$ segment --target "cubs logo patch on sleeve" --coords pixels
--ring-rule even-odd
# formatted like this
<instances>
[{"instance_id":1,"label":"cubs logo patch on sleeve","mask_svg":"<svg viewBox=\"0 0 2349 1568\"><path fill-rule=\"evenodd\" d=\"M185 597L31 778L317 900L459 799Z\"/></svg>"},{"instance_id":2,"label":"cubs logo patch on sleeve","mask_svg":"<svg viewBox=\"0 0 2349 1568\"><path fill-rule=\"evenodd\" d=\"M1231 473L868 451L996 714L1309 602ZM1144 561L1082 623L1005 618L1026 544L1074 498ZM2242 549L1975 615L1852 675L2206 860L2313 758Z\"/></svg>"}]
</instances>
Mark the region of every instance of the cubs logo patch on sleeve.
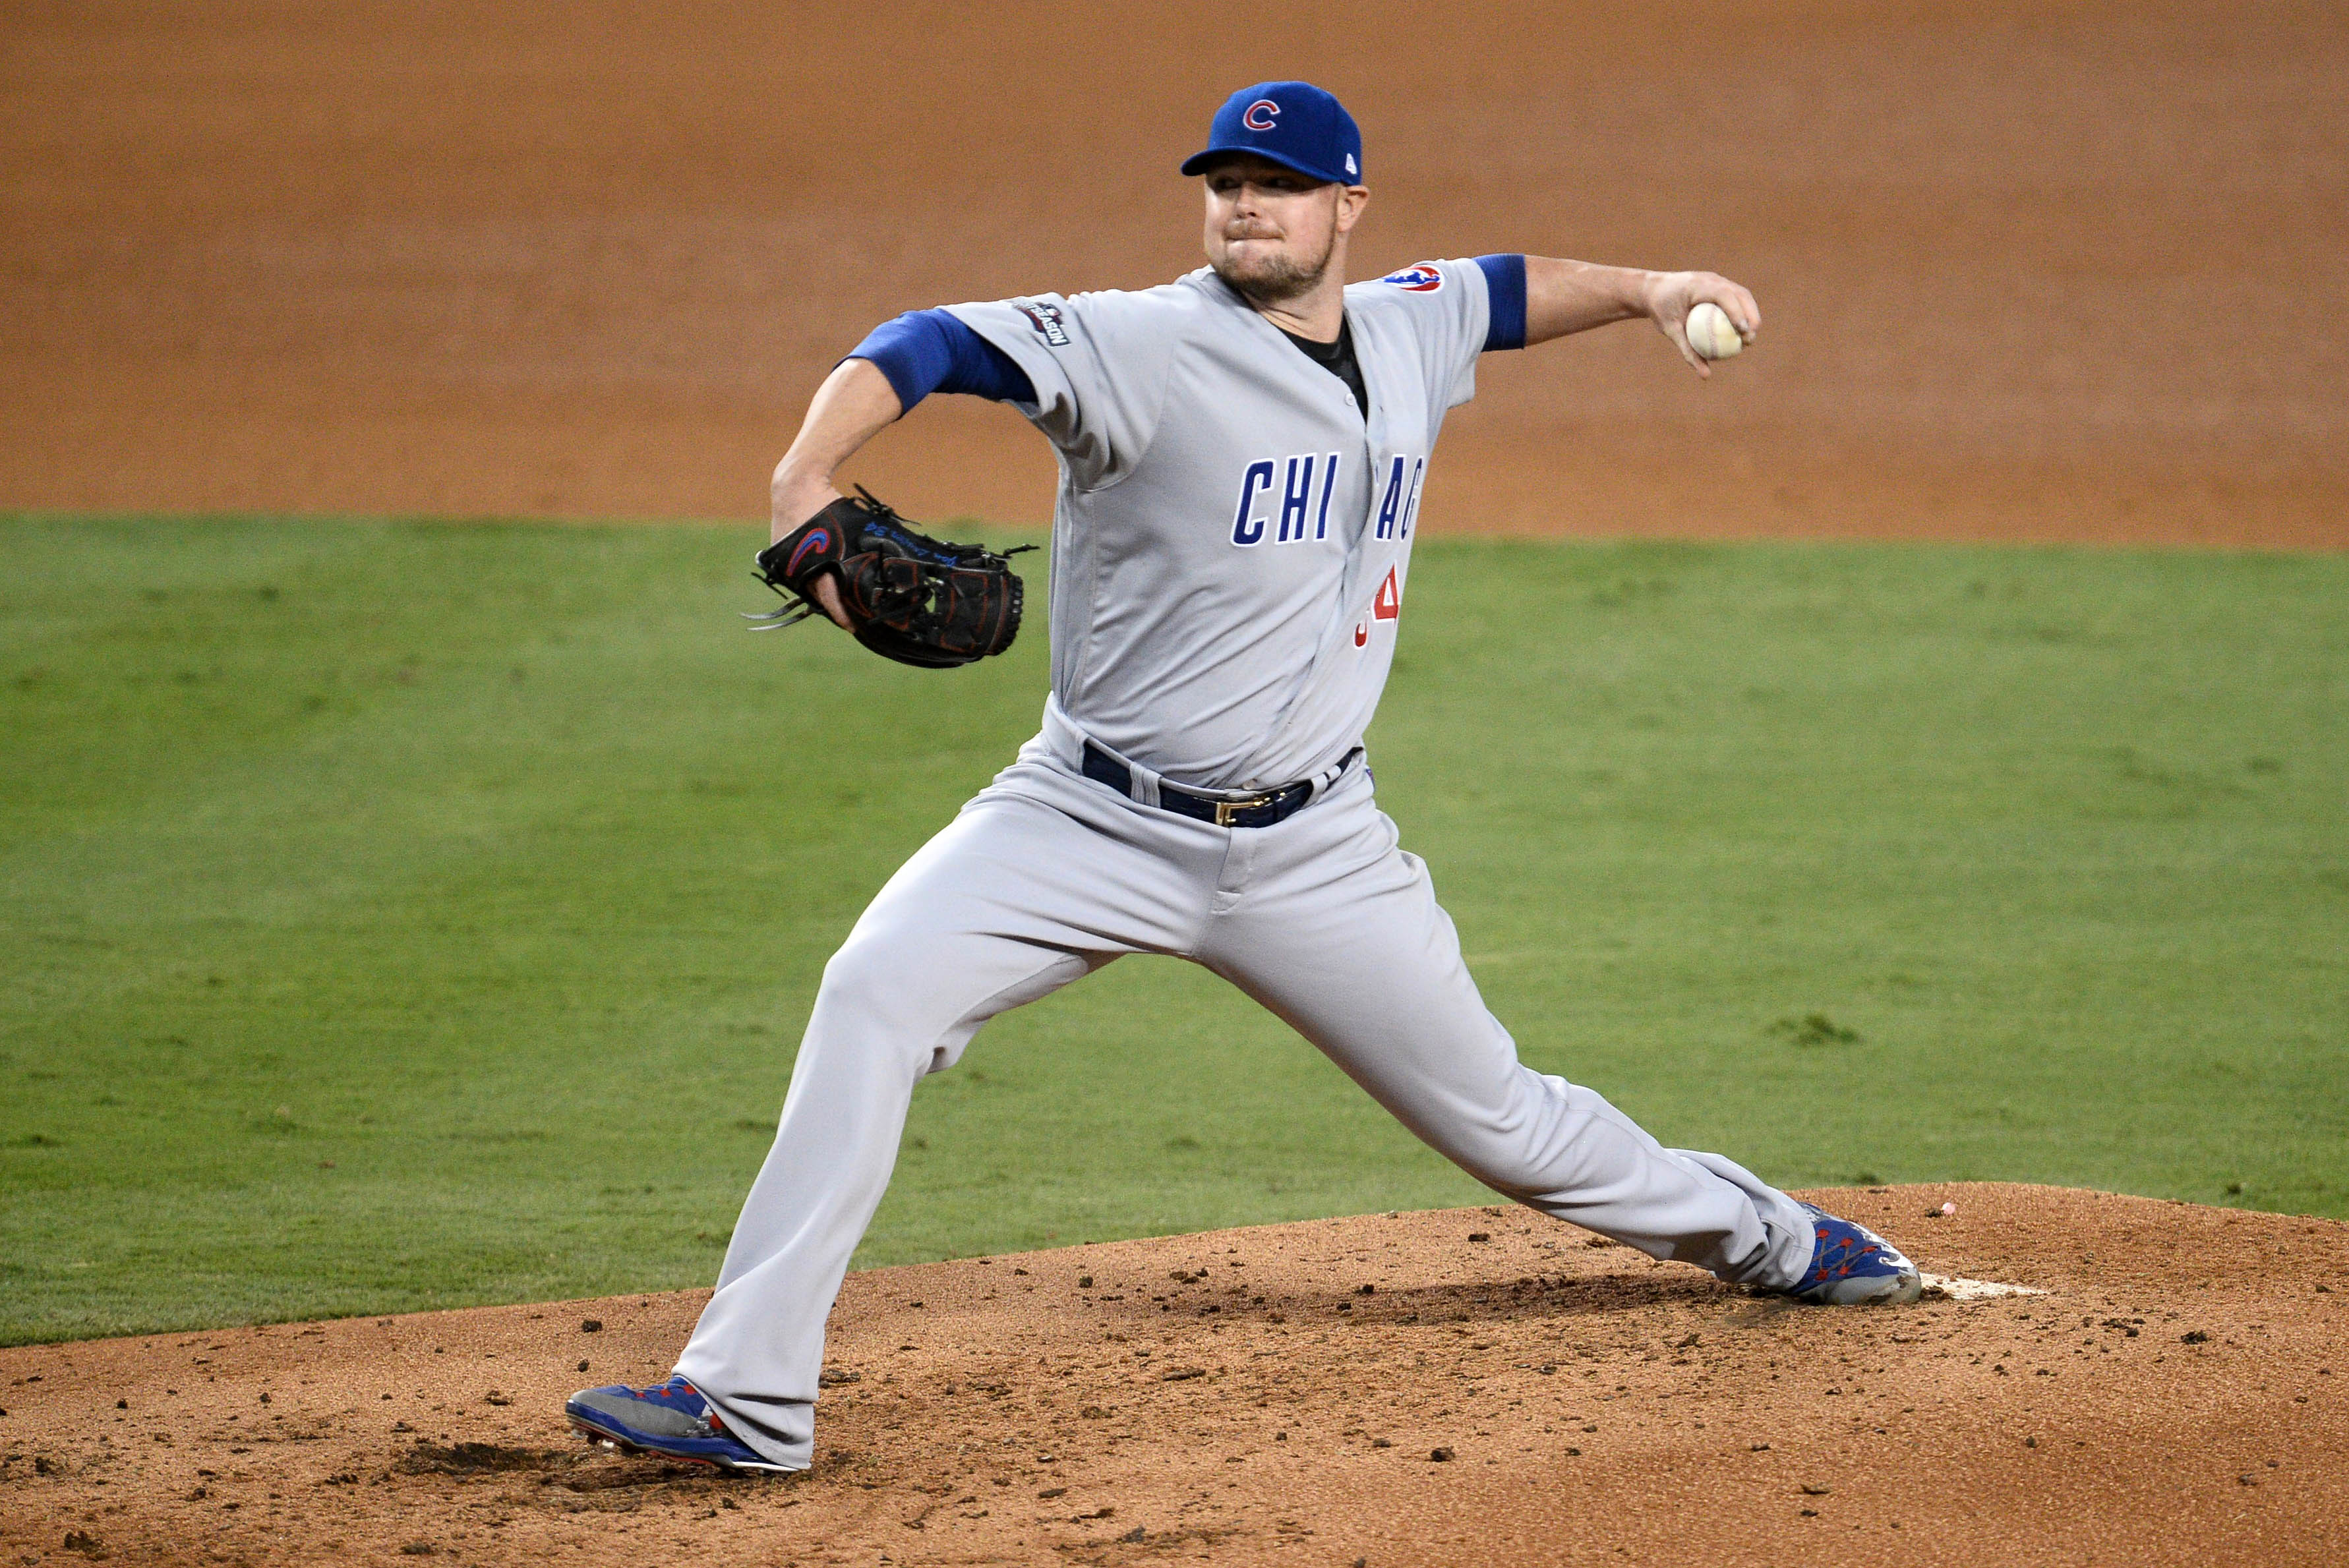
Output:
<instances>
[{"instance_id":1,"label":"cubs logo patch on sleeve","mask_svg":"<svg viewBox=\"0 0 2349 1568\"><path fill-rule=\"evenodd\" d=\"M1381 281L1408 292L1435 292L1444 285L1443 271L1433 263L1423 262L1387 275Z\"/></svg>"},{"instance_id":2,"label":"cubs logo patch on sleeve","mask_svg":"<svg viewBox=\"0 0 2349 1568\"><path fill-rule=\"evenodd\" d=\"M1068 346L1071 340L1065 327L1063 312L1057 305L1042 303L1020 303L1016 307L1030 323L1033 329L1050 346L1058 347Z\"/></svg>"}]
</instances>

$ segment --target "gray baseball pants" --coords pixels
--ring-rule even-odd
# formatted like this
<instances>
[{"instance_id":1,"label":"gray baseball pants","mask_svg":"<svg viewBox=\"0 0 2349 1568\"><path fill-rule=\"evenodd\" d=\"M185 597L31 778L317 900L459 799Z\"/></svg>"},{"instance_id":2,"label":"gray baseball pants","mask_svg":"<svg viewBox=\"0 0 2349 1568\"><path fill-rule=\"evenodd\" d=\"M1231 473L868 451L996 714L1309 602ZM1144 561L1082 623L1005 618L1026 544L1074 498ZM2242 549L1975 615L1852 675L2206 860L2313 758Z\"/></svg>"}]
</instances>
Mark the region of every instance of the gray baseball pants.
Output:
<instances>
[{"instance_id":1,"label":"gray baseball pants","mask_svg":"<svg viewBox=\"0 0 2349 1568\"><path fill-rule=\"evenodd\" d=\"M1485 1007L1422 861L1403 851L1360 761L1302 810L1268 829L1216 828L1120 795L1077 771L1079 738L1053 708L1044 733L888 882L827 965L795 1066L775 1141L745 1202L714 1292L678 1365L741 1439L778 1464L808 1466L827 1317L854 1249L886 1189L916 1083L953 1065L986 1021L1132 953L1176 954L1223 975L1298 1030L1419 1137L1499 1193L1658 1257L1689 1262L1726 1281L1786 1288L1807 1271L1814 1231L1795 1202L1722 1156L1665 1148L1596 1093L1521 1066L1510 1036ZM1134 794L1154 798L1156 778L1137 770Z\"/></svg>"}]
</instances>

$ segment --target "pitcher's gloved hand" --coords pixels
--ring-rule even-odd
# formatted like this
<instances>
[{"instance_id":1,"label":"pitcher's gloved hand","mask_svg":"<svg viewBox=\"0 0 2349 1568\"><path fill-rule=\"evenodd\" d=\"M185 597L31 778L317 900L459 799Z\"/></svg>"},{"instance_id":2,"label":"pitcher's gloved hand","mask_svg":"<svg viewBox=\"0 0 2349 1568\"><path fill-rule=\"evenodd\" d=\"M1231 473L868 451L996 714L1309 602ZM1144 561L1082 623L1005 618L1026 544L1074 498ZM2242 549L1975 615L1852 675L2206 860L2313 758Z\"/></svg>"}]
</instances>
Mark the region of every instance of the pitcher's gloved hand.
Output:
<instances>
[{"instance_id":1,"label":"pitcher's gloved hand","mask_svg":"<svg viewBox=\"0 0 2349 1568\"><path fill-rule=\"evenodd\" d=\"M833 573L853 634L867 648L899 662L925 667L954 667L1004 651L1014 642L1023 609L1024 585L1007 559L1031 545L999 554L978 546L940 542L922 534L859 485L857 498L842 498L754 557L759 578L789 601L783 608L750 618L757 630L775 629L823 613L814 586L825 573Z\"/></svg>"}]
</instances>

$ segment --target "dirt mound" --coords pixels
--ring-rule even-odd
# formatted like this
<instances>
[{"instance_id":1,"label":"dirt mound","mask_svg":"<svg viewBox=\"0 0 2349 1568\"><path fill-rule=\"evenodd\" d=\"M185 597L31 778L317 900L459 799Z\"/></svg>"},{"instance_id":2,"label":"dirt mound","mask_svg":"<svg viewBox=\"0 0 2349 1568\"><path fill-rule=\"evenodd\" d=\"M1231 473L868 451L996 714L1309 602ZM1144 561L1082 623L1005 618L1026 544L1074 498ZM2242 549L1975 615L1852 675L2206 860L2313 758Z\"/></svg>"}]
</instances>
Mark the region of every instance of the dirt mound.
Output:
<instances>
[{"instance_id":1,"label":"dirt mound","mask_svg":"<svg viewBox=\"0 0 2349 1568\"><path fill-rule=\"evenodd\" d=\"M1241 39L1218 8L1053 4L906 7L834 1L575 0L550 27L542 6L386 3L69 5L32 0L10 8L0 105L0 506L763 517L768 475L818 377L875 322L904 309L1020 292L1150 285L1197 264L1196 196L1174 172L1223 95L1257 73L1314 75L1340 91L1363 121L1374 201L1353 258L1358 277L1433 256L1518 250L1727 271L1755 286L1767 314L1762 346L1701 387L1644 328L1484 362L1480 399L1452 420L1423 509L1430 528L1568 532L2141 540L2349 546L2349 340L2331 322L2348 288L2349 9L2312 0L2261 4L1661 5L1633 27L1595 0L1431 9L1404 0L1254 11ZM1047 516L1054 465L1010 413L947 397L877 443L854 473L917 518Z\"/></svg>"},{"instance_id":2,"label":"dirt mound","mask_svg":"<svg viewBox=\"0 0 2349 1568\"><path fill-rule=\"evenodd\" d=\"M1930 1272L2040 1291L1871 1312L1819 1312L1753 1296L1510 1207L1314 1222L852 1274L835 1315L815 1471L791 1479L730 1479L609 1455L568 1439L558 1405L576 1385L662 1377L705 1296L695 1293L0 1350L0 1546L25 1562L371 1563L429 1557L476 1563L1147 1562L1783 1563L1890 1552L1922 1561L2331 1563L2349 1525L2349 1225L2064 1190L1971 1183L1821 1194L1891 1233Z\"/></svg>"}]
</instances>

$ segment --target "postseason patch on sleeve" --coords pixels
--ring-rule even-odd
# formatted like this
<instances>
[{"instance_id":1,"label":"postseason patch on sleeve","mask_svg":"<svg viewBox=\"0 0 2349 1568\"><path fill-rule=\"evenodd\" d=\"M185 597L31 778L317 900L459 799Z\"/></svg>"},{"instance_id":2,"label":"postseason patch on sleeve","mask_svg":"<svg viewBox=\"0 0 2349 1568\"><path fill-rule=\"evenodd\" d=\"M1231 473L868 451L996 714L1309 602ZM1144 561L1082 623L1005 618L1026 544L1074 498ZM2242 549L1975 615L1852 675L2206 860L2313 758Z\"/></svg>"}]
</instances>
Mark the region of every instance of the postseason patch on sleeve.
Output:
<instances>
[{"instance_id":1,"label":"postseason patch on sleeve","mask_svg":"<svg viewBox=\"0 0 2349 1568\"><path fill-rule=\"evenodd\" d=\"M1444 284L1444 275L1440 268L1433 262L1423 262L1386 275L1381 281L1407 292L1428 293L1440 290Z\"/></svg>"},{"instance_id":2,"label":"postseason patch on sleeve","mask_svg":"<svg viewBox=\"0 0 2349 1568\"><path fill-rule=\"evenodd\" d=\"M1049 303L1034 302L1020 302L1015 306L1029 321L1033 330L1050 347L1067 347L1071 341L1066 329L1064 315L1061 308Z\"/></svg>"}]
</instances>

